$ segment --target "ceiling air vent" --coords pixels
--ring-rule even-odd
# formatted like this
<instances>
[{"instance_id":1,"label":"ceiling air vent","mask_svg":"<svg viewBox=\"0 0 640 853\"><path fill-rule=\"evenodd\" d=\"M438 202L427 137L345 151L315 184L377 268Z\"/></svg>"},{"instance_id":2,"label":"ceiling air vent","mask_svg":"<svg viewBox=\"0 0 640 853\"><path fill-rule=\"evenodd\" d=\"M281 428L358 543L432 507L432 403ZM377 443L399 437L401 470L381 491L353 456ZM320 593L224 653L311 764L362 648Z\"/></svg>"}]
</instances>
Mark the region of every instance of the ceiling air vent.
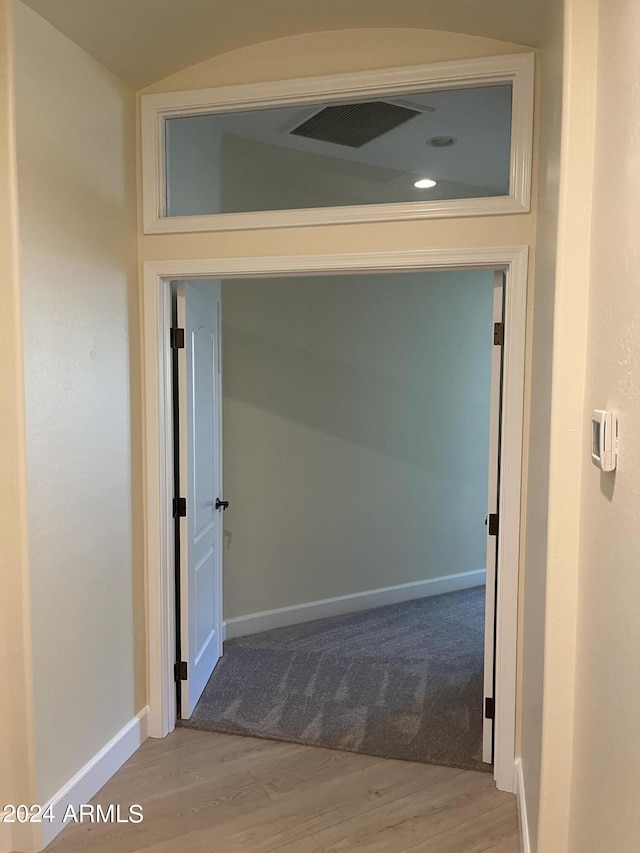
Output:
<instances>
[{"instance_id":1,"label":"ceiling air vent","mask_svg":"<svg viewBox=\"0 0 640 853\"><path fill-rule=\"evenodd\" d=\"M355 148L359 148L420 114L418 110L383 102L371 102L330 106L320 110L291 131L289 134Z\"/></svg>"}]
</instances>

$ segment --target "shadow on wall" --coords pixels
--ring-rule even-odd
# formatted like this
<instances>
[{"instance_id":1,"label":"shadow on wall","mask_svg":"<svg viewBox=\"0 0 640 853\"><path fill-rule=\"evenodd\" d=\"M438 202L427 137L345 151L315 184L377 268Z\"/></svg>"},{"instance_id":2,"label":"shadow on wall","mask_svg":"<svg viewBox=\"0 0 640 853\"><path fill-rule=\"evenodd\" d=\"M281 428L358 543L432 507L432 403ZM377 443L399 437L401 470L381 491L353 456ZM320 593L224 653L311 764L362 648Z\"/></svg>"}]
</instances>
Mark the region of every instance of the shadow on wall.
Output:
<instances>
[{"instance_id":1,"label":"shadow on wall","mask_svg":"<svg viewBox=\"0 0 640 853\"><path fill-rule=\"evenodd\" d=\"M448 469L464 480L467 471L475 482L478 470L486 469L491 346L492 272L457 272L276 280L225 283L223 295L224 396L427 471Z\"/></svg>"},{"instance_id":2,"label":"shadow on wall","mask_svg":"<svg viewBox=\"0 0 640 853\"><path fill-rule=\"evenodd\" d=\"M435 370L422 383L358 367L273 340L224 325L225 397L237 400L281 418L325 433L427 471L443 467L457 469L472 461L477 454L486 455L486 427L475 429L469 418L469 403L450 391L449 385L441 380L433 382ZM478 369L475 363L464 383L469 394L478 395ZM482 423L487 408L485 402L477 407L478 419ZM448 365L439 364L445 375Z\"/></svg>"}]
</instances>

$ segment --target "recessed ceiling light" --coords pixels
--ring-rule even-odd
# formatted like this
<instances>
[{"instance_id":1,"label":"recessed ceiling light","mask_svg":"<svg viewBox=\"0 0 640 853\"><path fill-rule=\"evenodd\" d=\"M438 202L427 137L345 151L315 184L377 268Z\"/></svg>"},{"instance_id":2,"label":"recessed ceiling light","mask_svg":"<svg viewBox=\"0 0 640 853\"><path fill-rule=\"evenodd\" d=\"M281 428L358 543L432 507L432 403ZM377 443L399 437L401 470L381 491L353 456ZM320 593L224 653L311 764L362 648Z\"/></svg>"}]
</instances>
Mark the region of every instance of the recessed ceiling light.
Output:
<instances>
[{"instance_id":1,"label":"recessed ceiling light","mask_svg":"<svg viewBox=\"0 0 640 853\"><path fill-rule=\"evenodd\" d=\"M419 180L414 183L414 187L421 189L426 188L431 188L436 186L436 181L428 178L424 178Z\"/></svg>"},{"instance_id":2,"label":"recessed ceiling light","mask_svg":"<svg viewBox=\"0 0 640 853\"><path fill-rule=\"evenodd\" d=\"M426 140L425 144L426 144L432 147L439 148L448 147L457 143L457 139L451 136L437 136Z\"/></svg>"}]
</instances>

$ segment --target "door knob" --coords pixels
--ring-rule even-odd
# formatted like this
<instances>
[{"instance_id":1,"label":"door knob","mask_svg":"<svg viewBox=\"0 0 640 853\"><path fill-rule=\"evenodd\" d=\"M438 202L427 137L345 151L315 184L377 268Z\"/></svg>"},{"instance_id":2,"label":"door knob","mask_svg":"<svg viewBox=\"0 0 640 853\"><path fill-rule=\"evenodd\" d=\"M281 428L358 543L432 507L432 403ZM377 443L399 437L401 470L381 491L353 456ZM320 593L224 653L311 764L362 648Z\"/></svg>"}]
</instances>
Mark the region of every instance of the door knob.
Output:
<instances>
[{"instance_id":1,"label":"door knob","mask_svg":"<svg viewBox=\"0 0 640 853\"><path fill-rule=\"evenodd\" d=\"M215 509L220 510L221 508L224 512L229 506L229 502L227 501L223 501L218 498L216 498L215 505Z\"/></svg>"}]
</instances>

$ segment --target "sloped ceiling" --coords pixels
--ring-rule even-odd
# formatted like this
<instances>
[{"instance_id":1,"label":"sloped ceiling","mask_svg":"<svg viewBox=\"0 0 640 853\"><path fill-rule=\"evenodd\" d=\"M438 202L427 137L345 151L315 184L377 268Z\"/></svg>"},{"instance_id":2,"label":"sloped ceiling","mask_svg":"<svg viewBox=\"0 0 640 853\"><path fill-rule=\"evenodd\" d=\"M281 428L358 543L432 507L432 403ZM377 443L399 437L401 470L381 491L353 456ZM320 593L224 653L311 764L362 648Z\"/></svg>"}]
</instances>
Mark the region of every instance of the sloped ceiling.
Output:
<instances>
[{"instance_id":1,"label":"sloped ceiling","mask_svg":"<svg viewBox=\"0 0 640 853\"><path fill-rule=\"evenodd\" d=\"M544 10L547 0L24 0L26 4L136 90L181 69L214 56L252 44L302 33L366 27L397 27L424 28L456 32L513 42L534 47L542 47L544 40Z\"/></svg>"}]
</instances>

